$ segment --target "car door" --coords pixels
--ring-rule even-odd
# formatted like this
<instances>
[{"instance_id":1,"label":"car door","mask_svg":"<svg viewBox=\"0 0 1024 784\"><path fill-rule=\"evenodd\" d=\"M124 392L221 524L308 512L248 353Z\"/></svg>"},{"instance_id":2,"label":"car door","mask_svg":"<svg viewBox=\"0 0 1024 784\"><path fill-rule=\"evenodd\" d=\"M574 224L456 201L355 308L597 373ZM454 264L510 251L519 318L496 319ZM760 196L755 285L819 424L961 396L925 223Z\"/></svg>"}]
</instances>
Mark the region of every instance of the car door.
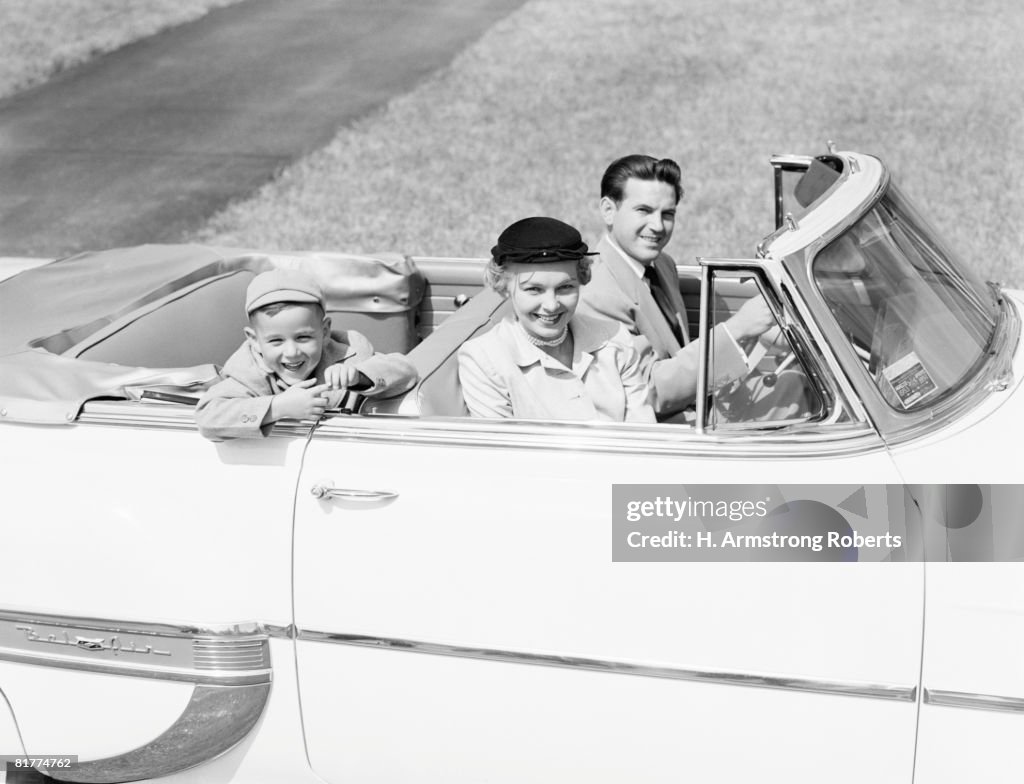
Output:
<instances>
[{"instance_id":1,"label":"car door","mask_svg":"<svg viewBox=\"0 0 1024 784\"><path fill-rule=\"evenodd\" d=\"M228 778L232 768L255 782L282 768L295 774L306 769L296 711L288 724L292 646L281 632L291 620L290 552L292 502L308 425L280 426L272 438L214 444L196 434L191 407L169 403L91 402L72 425L5 425L3 473L18 480L5 487L4 564L0 577L0 691L14 712L27 754L71 754L79 759L73 780L124 781L164 775L211 760L245 739L261 738L242 754L224 754L219 775ZM0 709L0 741L8 735Z\"/></svg>"},{"instance_id":2,"label":"car door","mask_svg":"<svg viewBox=\"0 0 1024 784\"><path fill-rule=\"evenodd\" d=\"M318 429L305 455L296 502L294 597L299 684L308 753L314 771L332 784L354 781L677 781L682 779L784 781L911 781L921 640L922 563L768 563L757 560L615 560L612 506L621 495L710 494L756 483L778 504L806 493L833 493L837 509L845 494L867 489L861 514L884 515L884 487L899 482L893 464L873 432L842 425L829 438L813 428L801 435L703 432L676 425L583 424L355 416L334 418Z\"/></svg>"},{"instance_id":3,"label":"car door","mask_svg":"<svg viewBox=\"0 0 1024 784\"><path fill-rule=\"evenodd\" d=\"M922 699L917 766L919 782L1007 781L1020 765L1018 746L1024 711L1024 668L1019 657L1024 641L1024 581L1020 578L1024 549L1021 510L1024 506L1024 474L1014 451L1019 447L1005 436L1020 421L1020 357L1014 386L990 396L955 425L929 438L894 447L892 453L913 494L922 514L929 551L925 566L928 595L922 667Z\"/></svg>"}]
</instances>

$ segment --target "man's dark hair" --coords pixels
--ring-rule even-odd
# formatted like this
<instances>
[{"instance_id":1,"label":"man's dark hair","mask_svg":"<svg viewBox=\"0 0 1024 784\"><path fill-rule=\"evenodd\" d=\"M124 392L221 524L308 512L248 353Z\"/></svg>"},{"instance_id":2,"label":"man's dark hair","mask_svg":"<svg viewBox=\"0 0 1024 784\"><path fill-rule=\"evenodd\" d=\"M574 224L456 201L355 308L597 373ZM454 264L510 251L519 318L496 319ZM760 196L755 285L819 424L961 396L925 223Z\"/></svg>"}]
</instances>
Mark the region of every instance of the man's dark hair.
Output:
<instances>
[{"instance_id":1,"label":"man's dark hair","mask_svg":"<svg viewBox=\"0 0 1024 784\"><path fill-rule=\"evenodd\" d=\"M626 182L631 178L643 180L664 182L674 188L677 202L681 200L684 192L681 183L681 171L679 166L674 160L665 158L660 160L648 155L632 154L615 160L606 170L601 181L601 197L608 197L618 204L623 200Z\"/></svg>"}]
</instances>

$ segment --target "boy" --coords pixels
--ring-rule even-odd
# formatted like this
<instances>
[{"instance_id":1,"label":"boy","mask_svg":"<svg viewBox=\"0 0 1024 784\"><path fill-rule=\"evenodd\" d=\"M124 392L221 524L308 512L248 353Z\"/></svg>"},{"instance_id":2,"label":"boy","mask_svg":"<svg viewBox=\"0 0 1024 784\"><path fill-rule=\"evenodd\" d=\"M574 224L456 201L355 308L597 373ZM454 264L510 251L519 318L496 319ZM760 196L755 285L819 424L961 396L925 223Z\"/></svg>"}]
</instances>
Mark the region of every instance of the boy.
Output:
<instances>
[{"instance_id":1,"label":"boy","mask_svg":"<svg viewBox=\"0 0 1024 784\"><path fill-rule=\"evenodd\" d=\"M250 325L244 328L246 342L228 359L221 373L222 380L201 396L195 416L201 434L212 440L267 436L274 422L282 418L303 419L316 418L328 408L338 406L348 389L370 395L398 394L414 386L418 374L401 354L376 354L370 342L358 331L345 331L343 341L332 339L322 291L314 278L298 270L275 269L256 276L247 289L245 306Z\"/></svg>"}]
</instances>

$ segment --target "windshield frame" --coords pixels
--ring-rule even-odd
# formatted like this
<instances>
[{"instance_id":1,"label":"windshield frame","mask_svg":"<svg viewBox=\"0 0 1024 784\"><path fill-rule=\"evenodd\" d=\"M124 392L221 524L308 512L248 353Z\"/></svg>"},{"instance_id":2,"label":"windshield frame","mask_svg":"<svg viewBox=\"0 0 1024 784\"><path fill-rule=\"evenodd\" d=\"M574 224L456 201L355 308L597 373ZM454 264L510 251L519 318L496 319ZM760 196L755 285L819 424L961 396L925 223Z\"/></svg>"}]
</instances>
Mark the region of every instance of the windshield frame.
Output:
<instances>
[{"instance_id":1,"label":"windshield frame","mask_svg":"<svg viewBox=\"0 0 1024 784\"><path fill-rule=\"evenodd\" d=\"M998 297L944 245L939 236L895 185L891 183L879 200L809 259L810 278L848 342L862 360L886 404L899 413L911 413L934 405L955 395L979 373L991 354L1000 317Z\"/></svg>"},{"instance_id":2,"label":"windshield frame","mask_svg":"<svg viewBox=\"0 0 1024 784\"><path fill-rule=\"evenodd\" d=\"M885 164L874 156L844 150L833 155L844 163L838 182L794 225L787 225L769 235L759 244L758 254L765 265L780 264L801 296L808 325L813 324L819 349L835 372L843 377L864 409L874 428L890 446L927 436L977 407L997 389L1010 382L1014 351L1020 337L1021 320L1008 298L992 286L999 313L987 355L963 384L940 400L932 398L914 411L900 411L888 404L833 316L813 277L812 266L817 254L873 208L892 190L892 176ZM961 272L968 265L947 254L946 259ZM938 235L926 221L920 220L933 240ZM912 202L901 193L902 202L912 206ZM915 208L912 215L920 219L920 212Z\"/></svg>"}]
</instances>

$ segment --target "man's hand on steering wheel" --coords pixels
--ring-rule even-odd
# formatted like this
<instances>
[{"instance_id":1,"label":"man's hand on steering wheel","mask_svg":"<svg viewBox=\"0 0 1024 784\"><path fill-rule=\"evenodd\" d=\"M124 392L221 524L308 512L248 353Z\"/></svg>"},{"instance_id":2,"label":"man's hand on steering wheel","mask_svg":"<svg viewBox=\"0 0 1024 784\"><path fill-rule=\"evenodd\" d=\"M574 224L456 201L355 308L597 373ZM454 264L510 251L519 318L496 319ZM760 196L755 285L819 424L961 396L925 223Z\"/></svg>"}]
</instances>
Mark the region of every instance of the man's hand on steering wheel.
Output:
<instances>
[{"instance_id":1,"label":"man's hand on steering wheel","mask_svg":"<svg viewBox=\"0 0 1024 784\"><path fill-rule=\"evenodd\" d=\"M749 338L758 337L776 325L776 320L764 299L758 295L747 300L732 317L725 322L730 333L737 342Z\"/></svg>"}]
</instances>

